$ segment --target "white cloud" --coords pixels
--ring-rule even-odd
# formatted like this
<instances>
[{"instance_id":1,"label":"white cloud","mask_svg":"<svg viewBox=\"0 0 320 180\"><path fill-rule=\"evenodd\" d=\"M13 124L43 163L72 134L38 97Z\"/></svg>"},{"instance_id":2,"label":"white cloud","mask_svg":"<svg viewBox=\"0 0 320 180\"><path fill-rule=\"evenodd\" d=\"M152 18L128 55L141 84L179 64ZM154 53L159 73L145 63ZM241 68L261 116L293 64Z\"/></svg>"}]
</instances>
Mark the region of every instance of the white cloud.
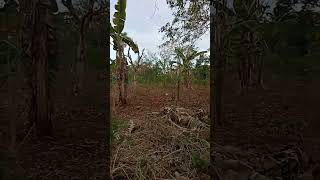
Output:
<instances>
[{"instance_id":1,"label":"white cloud","mask_svg":"<svg viewBox=\"0 0 320 180\"><path fill-rule=\"evenodd\" d=\"M158 51L158 47L162 42L162 35L159 31L160 28L168 22L169 22L173 19L171 10L166 3L166 0L141 0L137 1L133 0L127 0L126 22L124 30L134 41L138 43L140 49L145 48L147 51L156 52ZM210 46L210 36L208 32L203 38L203 39L199 41L198 45L201 50L207 50ZM112 18L115 11L114 6L117 1L115 0L111 0L110 5L111 11L110 18ZM111 46L110 50L112 59L116 58L115 57L115 52Z\"/></svg>"}]
</instances>

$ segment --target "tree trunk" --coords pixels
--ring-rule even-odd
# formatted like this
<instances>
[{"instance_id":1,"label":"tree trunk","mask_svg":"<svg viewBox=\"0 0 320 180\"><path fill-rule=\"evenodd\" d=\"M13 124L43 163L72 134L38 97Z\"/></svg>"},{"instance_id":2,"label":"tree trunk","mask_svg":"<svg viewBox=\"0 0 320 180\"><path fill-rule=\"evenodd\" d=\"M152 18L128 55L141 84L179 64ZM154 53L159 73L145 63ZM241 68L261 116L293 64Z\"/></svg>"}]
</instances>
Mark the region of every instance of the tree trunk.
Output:
<instances>
[{"instance_id":1,"label":"tree trunk","mask_svg":"<svg viewBox=\"0 0 320 180\"><path fill-rule=\"evenodd\" d=\"M239 62L239 70L238 68L239 73L240 89L241 94L247 92L249 88L253 86L263 88L262 74L263 66L263 59L259 59L262 57L261 56L258 51L258 48L256 44L257 39L256 35L252 32L243 32L242 35L242 39L241 44L244 44L241 48L241 54Z\"/></svg>"},{"instance_id":2,"label":"tree trunk","mask_svg":"<svg viewBox=\"0 0 320 180\"><path fill-rule=\"evenodd\" d=\"M114 88L111 88L110 96L110 100L111 108L110 106L111 112L111 117L114 117L116 114L116 108L115 99L117 98L115 98L113 90L112 89Z\"/></svg>"},{"instance_id":3,"label":"tree trunk","mask_svg":"<svg viewBox=\"0 0 320 180\"><path fill-rule=\"evenodd\" d=\"M37 116L36 127L38 136L42 137L43 136L50 136L51 134L52 129L49 114L48 84L48 71L47 58L45 53L43 52L39 52L40 57L39 58L37 64Z\"/></svg>"},{"instance_id":4,"label":"tree trunk","mask_svg":"<svg viewBox=\"0 0 320 180\"><path fill-rule=\"evenodd\" d=\"M9 110L9 115L10 123L9 121L10 127L9 131L10 133L10 148L12 151L12 153L15 149L16 139L16 125L17 109L15 97L17 96L16 91L16 80L15 75L17 74L9 74L8 81L8 94L9 102L8 106ZM14 73L13 68L14 68L12 64L12 63L9 62L10 60L8 57L8 67L9 73Z\"/></svg>"},{"instance_id":5,"label":"tree trunk","mask_svg":"<svg viewBox=\"0 0 320 180\"><path fill-rule=\"evenodd\" d=\"M29 1L24 0L20 2L20 8L21 12L20 13L22 25L20 31L20 45L23 52L22 62L22 66L24 73L24 78L25 76L24 82L27 87L26 100L28 111L27 109L28 115L27 120L25 123L25 132L28 132L34 123L36 118L35 114L36 110L35 97L36 97L35 86L36 82L35 81L35 75L34 58L32 58L32 52L33 44L32 44L34 33L34 28L32 15L34 10L33 6L34 2L30 3Z\"/></svg>"},{"instance_id":6,"label":"tree trunk","mask_svg":"<svg viewBox=\"0 0 320 180\"><path fill-rule=\"evenodd\" d=\"M191 85L192 79L190 70L186 70L184 79L185 85L185 86L187 89L191 89Z\"/></svg>"},{"instance_id":7,"label":"tree trunk","mask_svg":"<svg viewBox=\"0 0 320 180\"><path fill-rule=\"evenodd\" d=\"M76 61L74 67L74 81L73 90L74 96L78 96L82 91L83 85L84 72L86 57L86 37L84 32L80 32L79 39L79 43L77 49Z\"/></svg>"},{"instance_id":8,"label":"tree trunk","mask_svg":"<svg viewBox=\"0 0 320 180\"><path fill-rule=\"evenodd\" d=\"M263 68L264 66L263 57L260 57L259 64L257 67L258 69L258 87L263 89L264 88L263 79Z\"/></svg>"},{"instance_id":9,"label":"tree trunk","mask_svg":"<svg viewBox=\"0 0 320 180\"><path fill-rule=\"evenodd\" d=\"M213 113L215 117L215 121L214 125L219 124L217 125L222 125L222 97L223 89L222 91L223 81L223 65L224 57L216 57L216 62L214 67L215 71L214 73L213 92L214 99L213 103L215 108L214 109Z\"/></svg>"},{"instance_id":10,"label":"tree trunk","mask_svg":"<svg viewBox=\"0 0 320 180\"><path fill-rule=\"evenodd\" d=\"M13 74L15 70L14 63L12 63L11 54L9 46L8 45L6 57L7 65L8 71L7 69L8 77L7 81L8 83L8 117L9 123L8 121L9 126L8 130L9 134L10 144L10 149L13 153L15 151L16 137L16 109L16 100L15 102L16 93L15 95L16 87L15 88L16 81L15 74ZM8 11L6 9L5 16L5 21L7 30L6 31L6 35L7 41L11 42L10 41L10 33L11 29L9 23Z\"/></svg>"},{"instance_id":11,"label":"tree trunk","mask_svg":"<svg viewBox=\"0 0 320 180\"><path fill-rule=\"evenodd\" d=\"M133 84L135 88L137 86L136 73L135 71L133 74Z\"/></svg>"},{"instance_id":12,"label":"tree trunk","mask_svg":"<svg viewBox=\"0 0 320 180\"><path fill-rule=\"evenodd\" d=\"M77 50L76 60L74 68L74 83L73 88L74 96L76 96L82 93L84 86L83 88L84 80L84 74L88 67L87 54L87 33L92 17L92 15L93 14L89 13L85 15L85 16L81 18L79 33L79 41L78 45Z\"/></svg>"},{"instance_id":13,"label":"tree trunk","mask_svg":"<svg viewBox=\"0 0 320 180\"><path fill-rule=\"evenodd\" d=\"M16 91L16 78L11 74L8 78L8 97L9 99L8 104L9 122L10 141L10 148L11 152L15 152L16 142L16 127L17 109L16 98L15 98L17 94L15 93Z\"/></svg>"},{"instance_id":14,"label":"tree trunk","mask_svg":"<svg viewBox=\"0 0 320 180\"><path fill-rule=\"evenodd\" d=\"M52 126L51 121L49 117L48 101L49 96L48 91L48 51L47 47L48 43L47 39L48 37L48 25L49 11L48 7L43 5L38 0L34 0L32 3L32 11L31 18L26 20L27 29L25 37L27 41L22 41L25 43L29 42L29 45L23 44L25 54L32 61L29 61L30 69L28 69L31 73L29 76L29 81L32 91L31 98L31 102L30 113L31 123L35 122L38 137L48 136L52 136Z\"/></svg>"},{"instance_id":15,"label":"tree trunk","mask_svg":"<svg viewBox=\"0 0 320 180\"><path fill-rule=\"evenodd\" d=\"M214 62L213 68L211 62L210 75L210 85L211 91L210 98L213 103L210 107L210 125L211 123L210 130L210 165L211 179L220 180L219 176L215 167L214 166L215 158L213 153L214 147L213 149L214 143L214 137L216 125L221 125L223 120L223 102L222 104L223 97L222 90L223 84L223 73L225 61L224 46L224 34L226 19L225 14L223 10L226 4L226 0L220 0L215 2L216 10L215 14L215 18L213 18L213 3L211 0L211 10L210 15L211 13L210 22L212 28L213 26L215 30L214 33L211 33L211 39L214 39L214 46L211 46L211 54L214 54ZM222 7L219 5L222 4Z\"/></svg>"},{"instance_id":16,"label":"tree trunk","mask_svg":"<svg viewBox=\"0 0 320 180\"><path fill-rule=\"evenodd\" d=\"M258 88L263 89L264 89L263 80L263 74L264 62L264 58L262 57L262 53L260 49L258 49L263 47L259 47L255 42L254 47L255 50L254 57L256 73L256 83ZM254 40L256 41L258 37L254 34Z\"/></svg>"},{"instance_id":17,"label":"tree trunk","mask_svg":"<svg viewBox=\"0 0 320 180\"><path fill-rule=\"evenodd\" d=\"M176 106L180 105L179 104L180 98L180 79L178 79L177 86L176 95L177 93L176 98Z\"/></svg>"},{"instance_id":18,"label":"tree trunk","mask_svg":"<svg viewBox=\"0 0 320 180\"><path fill-rule=\"evenodd\" d=\"M13 153L15 151L16 141L16 117L17 117L16 113L17 109L15 97L16 97L16 77L15 79L16 74L13 74L15 70L14 63L12 63L12 59L10 59L10 51L8 47L7 57L8 69L8 113L9 121L10 143L10 149ZM9 34L7 34L7 37L9 37Z\"/></svg>"},{"instance_id":19,"label":"tree trunk","mask_svg":"<svg viewBox=\"0 0 320 180\"><path fill-rule=\"evenodd\" d=\"M133 94L135 97L136 93L137 84L136 75L137 73L135 69L133 73Z\"/></svg>"},{"instance_id":20,"label":"tree trunk","mask_svg":"<svg viewBox=\"0 0 320 180\"><path fill-rule=\"evenodd\" d=\"M124 76L123 89L124 93L122 94L124 94L123 99L123 105L127 104L128 90L128 64L125 58L123 58L124 62L123 61L124 68L123 66L124 71L123 69Z\"/></svg>"},{"instance_id":21,"label":"tree trunk","mask_svg":"<svg viewBox=\"0 0 320 180\"><path fill-rule=\"evenodd\" d=\"M180 105L179 104L180 98L180 67L178 67L177 72L177 79L176 94L176 106Z\"/></svg>"},{"instance_id":22,"label":"tree trunk","mask_svg":"<svg viewBox=\"0 0 320 180\"><path fill-rule=\"evenodd\" d=\"M48 34L47 25L48 21L49 11L46 7L41 5L39 1L36 1L33 8L35 8L33 12L34 17L35 33L33 37L33 52L35 52L34 60L35 64L36 74L36 105L36 119L35 123L36 127L36 132L38 137L51 136L52 134L52 124L49 115L49 105L48 82L48 52L47 47L48 43L47 40Z\"/></svg>"},{"instance_id":23,"label":"tree trunk","mask_svg":"<svg viewBox=\"0 0 320 180\"><path fill-rule=\"evenodd\" d=\"M118 101L121 105L122 95L123 97L122 90L122 66L121 64L122 62L120 58L121 58L118 54L116 58L117 68L117 83L119 96L118 97ZM119 55L119 52L118 53Z\"/></svg>"},{"instance_id":24,"label":"tree trunk","mask_svg":"<svg viewBox=\"0 0 320 180\"><path fill-rule=\"evenodd\" d=\"M240 50L239 65L239 70L240 90L240 94L248 93L247 92L249 87L251 83L252 66L252 62L250 50L250 33L248 32L243 32L241 36L241 43L242 45Z\"/></svg>"},{"instance_id":25,"label":"tree trunk","mask_svg":"<svg viewBox=\"0 0 320 180\"><path fill-rule=\"evenodd\" d=\"M223 90L222 91L223 85L223 79L224 81L223 73L225 61L224 48L224 43L223 40L222 42L224 22L222 17L217 23L215 35L215 52L216 56L215 57L215 61L213 69L214 69L213 74L213 108L214 106L212 113L214 114L215 118L213 125L217 125L215 124L221 125L222 123L222 100L223 94L222 96Z\"/></svg>"},{"instance_id":26,"label":"tree trunk","mask_svg":"<svg viewBox=\"0 0 320 180\"><path fill-rule=\"evenodd\" d=\"M125 88L126 72L125 65L126 67L125 61L123 55L123 46L122 42L119 46L119 49L117 53L117 57L116 62L117 60L117 66L118 84L119 97L119 101L120 105L125 105L127 103L126 100Z\"/></svg>"}]
</instances>

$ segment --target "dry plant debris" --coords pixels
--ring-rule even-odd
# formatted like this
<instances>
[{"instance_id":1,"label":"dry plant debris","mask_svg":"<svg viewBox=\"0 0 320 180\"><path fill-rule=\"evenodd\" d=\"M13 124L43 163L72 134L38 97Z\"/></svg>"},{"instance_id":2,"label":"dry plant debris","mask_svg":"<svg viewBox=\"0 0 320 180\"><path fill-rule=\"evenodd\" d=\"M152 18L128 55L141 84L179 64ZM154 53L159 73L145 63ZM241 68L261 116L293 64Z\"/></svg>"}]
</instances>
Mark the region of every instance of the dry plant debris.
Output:
<instances>
[{"instance_id":1,"label":"dry plant debris","mask_svg":"<svg viewBox=\"0 0 320 180\"><path fill-rule=\"evenodd\" d=\"M180 113L185 109L179 108L170 108L166 107L160 112L150 114L145 116L143 121L139 120L140 121L131 120L129 124L129 128L123 130L123 141L116 145L113 150L112 167L112 172L114 179L161 179L165 178L170 179L210 179L207 170L195 167L195 154L200 155L200 161L209 162L209 143L199 134L208 135L208 128L195 131L196 130L191 131L190 128L194 128L192 123L186 123L186 116L189 121L197 121L196 118L191 118L192 116L185 113ZM180 119L176 122L170 119L173 114ZM140 127L133 131L134 127ZM184 125L180 123L184 121Z\"/></svg>"},{"instance_id":2,"label":"dry plant debris","mask_svg":"<svg viewBox=\"0 0 320 180\"><path fill-rule=\"evenodd\" d=\"M149 113L142 119L130 119L128 128L123 130L122 137L122 141L114 147L112 166L112 172L114 179L177 179L181 180L196 179L210 179L208 171L208 166L204 165L209 162L209 143L207 142L210 126L204 122L208 117L201 109L195 112L181 107L170 106L162 108L160 112L153 112ZM317 170L320 166L312 163L307 155L299 145L294 145L281 147L277 153L263 153L259 151L259 147L248 150L243 150L235 146L215 144L213 149L215 156L215 160L214 165L218 171L221 180L269 180L273 179L282 180L313 180L318 178Z\"/></svg>"}]
</instances>

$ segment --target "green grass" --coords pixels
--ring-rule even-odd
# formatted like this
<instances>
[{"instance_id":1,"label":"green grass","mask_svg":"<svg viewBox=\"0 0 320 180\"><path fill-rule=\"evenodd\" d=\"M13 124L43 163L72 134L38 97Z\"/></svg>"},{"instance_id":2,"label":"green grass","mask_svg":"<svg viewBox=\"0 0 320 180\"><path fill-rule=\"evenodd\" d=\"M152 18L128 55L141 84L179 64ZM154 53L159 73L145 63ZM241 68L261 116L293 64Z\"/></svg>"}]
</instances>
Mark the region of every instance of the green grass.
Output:
<instances>
[{"instance_id":1,"label":"green grass","mask_svg":"<svg viewBox=\"0 0 320 180\"><path fill-rule=\"evenodd\" d=\"M123 141L124 140L120 133L121 133L122 130L127 129L128 129L129 126L127 122L123 120L117 119L112 119L111 124L111 142L116 144Z\"/></svg>"}]
</instances>

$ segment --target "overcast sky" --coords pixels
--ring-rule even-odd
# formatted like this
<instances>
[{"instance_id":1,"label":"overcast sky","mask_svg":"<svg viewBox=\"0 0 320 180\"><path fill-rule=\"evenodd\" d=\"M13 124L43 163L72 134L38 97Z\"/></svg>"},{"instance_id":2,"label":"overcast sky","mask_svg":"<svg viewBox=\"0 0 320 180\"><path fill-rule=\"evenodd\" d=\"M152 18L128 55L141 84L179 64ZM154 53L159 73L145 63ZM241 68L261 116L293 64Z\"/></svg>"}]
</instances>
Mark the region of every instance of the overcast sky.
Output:
<instances>
[{"instance_id":1,"label":"overcast sky","mask_svg":"<svg viewBox=\"0 0 320 180\"><path fill-rule=\"evenodd\" d=\"M171 22L173 18L171 10L166 3L166 0L127 0L126 17L124 32L127 32L130 37L138 44L140 49L144 48L148 51L154 52L158 52L158 46L163 42L162 40L163 34L159 32L159 29L168 22ZM207 50L210 46L210 42L209 29L208 33L202 37L202 39L198 41L197 45L200 50ZM110 0L110 7L111 11L110 14L110 18L112 18L115 10L114 7L117 0ZM61 0L57 0L60 13L61 12L67 9L61 4ZM110 51L112 60L115 58L115 52L111 46ZM273 7L275 1L270 1L269 1ZM0 0L0 6L1 6L4 0Z\"/></svg>"},{"instance_id":2,"label":"overcast sky","mask_svg":"<svg viewBox=\"0 0 320 180\"><path fill-rule=\"evenodd\" d=\"M158 52L157 46L162 43L162 36L163 34L159 32L159 29L168 22L170 22L173 18L171 10L166 3L166 0L127 0L126 19L125 25L124 32L127 32L130 37L138 44L140 49L144 48L148 51L154 52ZM207 50L210 46L210 36L208 32L197 44L200 50ZM117 1L118 0L111 0L110 3L111 12L110 13L110 18L112 18L115 10L114 7ZM115 57L115 52L111 46L110 50L112 59L116 58Z\"/></svg>"}]
</instances>

